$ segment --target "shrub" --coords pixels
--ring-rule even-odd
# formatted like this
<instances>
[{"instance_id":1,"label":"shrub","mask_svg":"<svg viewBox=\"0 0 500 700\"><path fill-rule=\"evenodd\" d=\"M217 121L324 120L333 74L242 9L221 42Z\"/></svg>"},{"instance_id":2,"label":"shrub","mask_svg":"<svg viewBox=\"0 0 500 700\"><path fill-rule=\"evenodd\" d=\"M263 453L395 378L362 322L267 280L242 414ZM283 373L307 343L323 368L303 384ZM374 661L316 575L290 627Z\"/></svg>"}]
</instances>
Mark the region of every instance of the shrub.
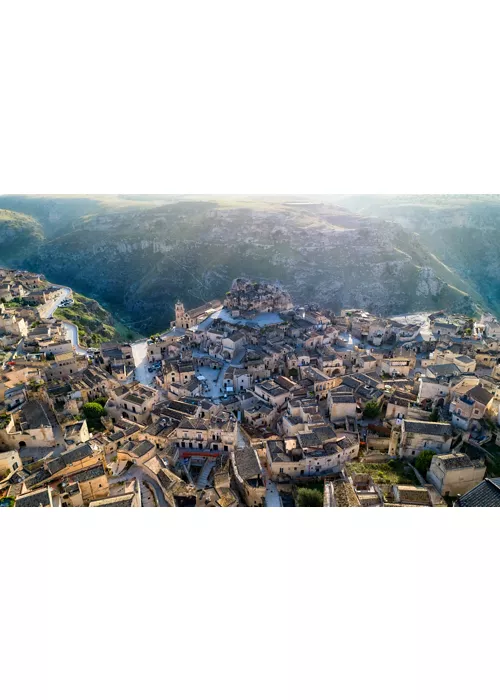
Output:
<instances>
[{"instance_id":1,"label":"shrub","mask_svg":"<svg viewBox=\"0 0 500 700\"><path fill-rule=\"evenodd\" d=\"M101 430L102 428L101 418L106 415L106 411L100 403L95 402L93 403L88 403L83 406L83 413L87 421L88 425L91 430Z\"/></svg>"},{"instance_id":2,"label":"shrub","mask_svg":"<svg viewBox=\"0 0 500 700\"><path fill-rule=\"evenodd\" d=\"M297 497L297 501L298 507L323 507L323 494L317 490L310 489L304 488L298 489Z\"/></svg>"},{"instance_id":3,"label":"shrub","mask_svg":"<svg viewBox=\"0 0 500 700\"><path fill-rule=\"evenodd\" d=\"M432 460L436 453L431 450L425 450L417 457L415 465L417 469L421 475L425 478L430 467Z\"/></svg>"},{"instance_id":4,"label":"shrub","mask_svg":"<svg viewBox=\"0 0 500 700\"><path fill-rule=\"evenodd\" d=\"M438 409L434 409L431 414L429 420L430 422L434 422L435 423L439 422L440 416Z\"/></svg>"},{"instance_id":5,"label":"shrub","mask_svg":"<svg viewBox=\"0 0 500 700\"><path fill-rule=\"evenodd\" d=\"M364 417L370 419L377 418L380 414L380 408L377 402L373 401L369 401L366 405L364 411Z\"/></svg>"}]
</instances>

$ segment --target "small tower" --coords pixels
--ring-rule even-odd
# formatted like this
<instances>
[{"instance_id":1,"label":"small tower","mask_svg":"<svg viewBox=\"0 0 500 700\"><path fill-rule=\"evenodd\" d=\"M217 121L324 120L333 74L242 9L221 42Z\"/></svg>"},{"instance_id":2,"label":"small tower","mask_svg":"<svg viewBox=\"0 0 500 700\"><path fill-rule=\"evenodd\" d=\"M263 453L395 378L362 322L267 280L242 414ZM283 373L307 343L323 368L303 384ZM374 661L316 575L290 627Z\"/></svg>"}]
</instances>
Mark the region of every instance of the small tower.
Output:
<instances>
[{"instance_id":1,"label":"small tower","mask_svg":"<svg viewBox=\"0 0 500 700\"><path fill-rule=\"evenodd\" d=\"M393 426L390 440L388 453L390 457L398 457L398 451L400 443L401 433L401 428L398 426Z\"/></svg>"},{"instance_id":2,"label":"small tower","mask_svg":"<svg viewBox=\"0 0 500 700\"><path fill-rule=\"evenodd\" d=\"M175 306L175 310L176 326L178 328L184 328L185 324L185 309L184 304L180 301L178 301Z\"/></svg>"}]
</instances>

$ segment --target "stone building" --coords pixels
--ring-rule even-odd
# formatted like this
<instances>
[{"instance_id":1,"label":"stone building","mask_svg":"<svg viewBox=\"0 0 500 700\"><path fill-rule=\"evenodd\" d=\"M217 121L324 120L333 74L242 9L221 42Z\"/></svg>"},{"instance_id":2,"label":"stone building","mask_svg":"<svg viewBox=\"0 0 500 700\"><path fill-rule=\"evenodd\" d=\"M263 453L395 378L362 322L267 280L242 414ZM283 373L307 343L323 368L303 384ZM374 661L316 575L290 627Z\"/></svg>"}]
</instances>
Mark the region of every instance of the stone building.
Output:
<instances>
[{"instance_id":1,"label":"stone building","mask_svg":"<svg viewBox=\"0 0 500 700\"><path fill-rule=\"evenodd\" d=\"M457 454L437 455L433 458L427 477L428 481L433 484L438 491L443 496L460 496L467 493L482 482L486 473L486 468L483 462L479 461L472 461L467 455L458 453Z\"/></svg>"},{"instance_id":2,"label":"stone building","mask_svg":"<svg viewBox=\"0 0 500 700\"><path fill-rule=\"evenodd\" d=\"M449 423L437 423L421 421L407 420L403 420L401 427L394 427L392 432L389 453L390 456L398 456L401 458L415 458L422 452L426 450L431 450L440 454L445 454L451 452L452 438L453 434L452 427Z\"/></svg>"},{"instance_id":3,"label":"stone building","mask_svg":"<svg viewBox=\"0 0 500 700\"><path fill-rule=\"evenodd\" d=\"M180 301L177 302L175 306L175 321L173 324L174 327L187 330L198 325L222 308L221 302L217 300L213 300L213 301L191 310L187 311L184 304Z\"/></svg>"}]
</instances>

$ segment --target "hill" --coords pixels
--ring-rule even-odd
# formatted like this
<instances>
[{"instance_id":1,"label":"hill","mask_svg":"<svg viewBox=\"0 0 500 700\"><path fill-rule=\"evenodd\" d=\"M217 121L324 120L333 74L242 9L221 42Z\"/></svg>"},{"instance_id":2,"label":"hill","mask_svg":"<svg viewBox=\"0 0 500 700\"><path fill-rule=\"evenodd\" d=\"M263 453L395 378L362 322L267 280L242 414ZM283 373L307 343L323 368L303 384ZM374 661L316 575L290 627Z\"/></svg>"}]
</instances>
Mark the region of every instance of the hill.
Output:
<instances>
[{"instance_id":1,"label":"hill","mask_svg":"<svg viewBox=\"0 0 500 700\"><path fill-rule=\"evenodd\" d=\"M73 222L81 217L114 211L129 211L137 209L154 208L172 199L159 195L32 195L1 195L0 200L0 207L22 213L34 218L43 229L43 235L48 239L56 236Z\"/></svg>"},{"instance_id":2,"label":"hill","mask_svg":"<svg viewBox=\"0 0 500 700\"><path fill-rule=\"evenodd\" d=\"M443 308L471 311L471 301L466 285L422 245L418 237L398 225L364 217L337 206L302 197L237 198L229 196L215 199L206 196L198 199L188 198L158 206L147 199L144 206L133 199L124 206L121 198L114 204L101 202L98 214L88 214L76 218L32 254L26 255L25 266L44 273L55 282L66 284L104 303L135 330L146 333L165 329L173 317L173 306L179 296L188 305L196 306L213 298L223 296L237 277L282 282L297 302L316 302L328 308L359 307L386 314Z\"/></svg>"},{"instance_id":3,"label":"hill","mask_svg":"<svg viewBox=\"0 0 500 700\"><path fill-rule=\"evenodd\" d=\"M42 244L44 239L43 229L40 223L32 217L21 213L4 209L0 209L0 264L9 264L24 257L28 251L32 251Z\"/></svg>"},{"instance_id":4,"label":"hill","mask_svg":"<svg viewBox=\"0 0 500 700\"><path fill-rule=\"evenodd\" d=\"M64 308L60 307L55 313L55 317L71 322L78 327L80 344L84 347L93 347L110 341L130 341L138 338L135 334L120 323L96 301L78 294L74 294L75 305Z\"/></svg>"},{"instance_id":5,"label":"hill","mask_svg":"<svg viewBox=\"0 0 500 700\"><path fill-rule=\"evenodd\" d=\"M500 279L498 273L500 266L500 194L474 195L458 194L454 195L351 195L339 197L338 201L364 215L376 216L397 223L409 232L418 234L423 246L440 259L463 280L468 283L492 310L500 315Z\"/></svg>"}]
</instances>

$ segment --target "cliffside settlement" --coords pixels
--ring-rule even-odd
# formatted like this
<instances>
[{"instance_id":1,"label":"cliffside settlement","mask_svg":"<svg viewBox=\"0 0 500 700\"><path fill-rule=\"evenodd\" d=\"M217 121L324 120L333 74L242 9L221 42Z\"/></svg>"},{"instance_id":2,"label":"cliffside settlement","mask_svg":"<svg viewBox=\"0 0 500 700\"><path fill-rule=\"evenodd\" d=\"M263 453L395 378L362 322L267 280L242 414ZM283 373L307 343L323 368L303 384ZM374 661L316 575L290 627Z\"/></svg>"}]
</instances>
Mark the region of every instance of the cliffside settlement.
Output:
<instances>
[{"instance_id":1,"label":"cliffside settlement","mask_svg":"<svg viewBox=\"0 0 500 700\"><path fill-rule=\"evenodd\" d=\"M304 491L313 494L323 507L463 507L500 504L500 323L490 316L475 319L445 312L386 319L355 308L336 314L314 305L296 306L281 285L237 279L223 301L214 300L190 311L180 300L175 307L175 319L169 333L133 344L106 344L87 353L73 345L63 324L49 313L58 302L60 291L40 276L21 271L1 269L0 280L0 502L22 507L285 507L303 504Z\"/></svg>"}]
</instances>

